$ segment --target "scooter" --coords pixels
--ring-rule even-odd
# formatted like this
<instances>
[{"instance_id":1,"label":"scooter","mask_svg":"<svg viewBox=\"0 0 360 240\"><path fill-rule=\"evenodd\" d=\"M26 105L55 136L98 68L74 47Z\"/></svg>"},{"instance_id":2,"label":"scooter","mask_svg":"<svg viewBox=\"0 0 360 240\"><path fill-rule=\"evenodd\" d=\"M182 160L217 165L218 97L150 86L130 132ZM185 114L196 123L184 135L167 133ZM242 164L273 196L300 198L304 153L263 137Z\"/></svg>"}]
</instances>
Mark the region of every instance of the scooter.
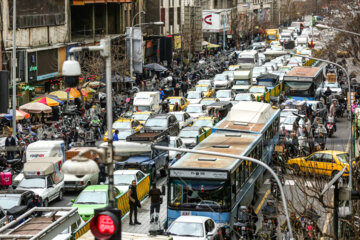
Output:
<instances>
[{"instance_id":1,"label":"scooter","mask_svg":"<svg viewBox=\"0 0 360 240\"><path fill-rule=\"evenodd\" d=\"M11 168L14 172L19 173L21 172L24 166L24 164L21 158L17 159L8 159L7 162L8 168Z\"/></svg>"},{"instance_id":2,"label":"scooter","mask_svg":"<svg viewBox=\"0 0 360 240\"><path fill-rule=\"evenodd\" d=\"M335 121L334 123L334 118L329 116L328 119L327 125L326 123L327 133L328 137L332 137L332 136L334 132L334 127Z\"/></svg>"},{"instance_id":3,"label":"scooter","mask_svg":"<svg viewBox=\"0 0 360 240\"><path fill-rule=\"evenodd\" d=\"M251 222L249 213L248 213L245 211L246 207L242 206L241 205L241 210L240 208L238 218L237 220L233 225L233 230L235 233L237 237L237 239L252 239L254 233L253 231L253 227Z\"/></svg>"}]
</instances>

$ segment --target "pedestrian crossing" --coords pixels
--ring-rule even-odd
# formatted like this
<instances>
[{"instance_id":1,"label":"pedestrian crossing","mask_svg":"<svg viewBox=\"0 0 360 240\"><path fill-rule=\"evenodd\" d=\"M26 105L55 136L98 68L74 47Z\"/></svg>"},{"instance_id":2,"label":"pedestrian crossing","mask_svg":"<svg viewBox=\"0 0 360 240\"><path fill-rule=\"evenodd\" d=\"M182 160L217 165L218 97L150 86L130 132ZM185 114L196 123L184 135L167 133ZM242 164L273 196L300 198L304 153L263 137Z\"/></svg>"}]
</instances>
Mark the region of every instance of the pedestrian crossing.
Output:
<instances>
[{"instance_id":1,"label":"pedestrian crossing","mask_svg":"<svg viewBox=\"0 0 360 240\"><path fill-rule=\"evenodd\" d=\"M303 182L301 182L301 184L303 184L307 187L318 187L319 185L319 183L313 180L307 180ZM300 183L298 183L295 181L297 180L291 179L287 179L286 181L285 179L285 184L282 186L295 186ZM270 179L268 179L263 183L265 184L271 185L269 184L271 184ZM334 186L333 186L330 188L334 188Z\"/></svg>"}]
</instances>

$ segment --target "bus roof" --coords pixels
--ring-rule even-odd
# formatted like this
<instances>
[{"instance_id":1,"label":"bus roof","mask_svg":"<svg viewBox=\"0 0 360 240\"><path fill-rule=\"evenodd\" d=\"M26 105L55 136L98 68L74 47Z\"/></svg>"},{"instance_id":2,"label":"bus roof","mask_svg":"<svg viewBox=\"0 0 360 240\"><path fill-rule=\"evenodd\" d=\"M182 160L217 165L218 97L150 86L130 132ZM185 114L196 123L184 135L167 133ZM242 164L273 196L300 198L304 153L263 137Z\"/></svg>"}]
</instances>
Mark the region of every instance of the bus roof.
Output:
<instances>
[{"instance_id":1,"label":"bus roof","mask_svg":"<svg viewBox=\"0 0 360 240\"><path fill-rule=\"evenodd\" d=\"M295 67L284 76L285 77L301 77L310 78L317 77L319 73L320 73L322 69L318 67L309 67L303 66L305 67Z\"/></svg>"},{"instance_id":2,"label":"bus roof","mask_svg":"<svg viewBox=\"0 0 360 240\"><path fill-rule=\"evenodd\" d=\"M227 116L217 127L223 129L230 129L244 131L257 132L261 132L265 126L276 114L277 110L273 109L270 104L266 103L258 102L251 102L247 101L245 102L241 101L234 105L231 110Z\"/></svg>"},{"instance_id":3,"label":"bus roof","mask_svg":"<svg viewBox=\"0 0 360 240\"><path fill-rule=\"evenodd\" d=\"M214 152L240 155L244 155L248 149L252 144L260 135L255 134L241 133L234 133L218 132L213 134L206 138L206 141L202 141L195 149L197 150ZM214 156L199 154L190 153L185 155L170 168L178 168L182 169L185 168L194 169L192 168L201 169L209 169L230 170L237 160L233 158Z\"/></svg>"}]
</instances>

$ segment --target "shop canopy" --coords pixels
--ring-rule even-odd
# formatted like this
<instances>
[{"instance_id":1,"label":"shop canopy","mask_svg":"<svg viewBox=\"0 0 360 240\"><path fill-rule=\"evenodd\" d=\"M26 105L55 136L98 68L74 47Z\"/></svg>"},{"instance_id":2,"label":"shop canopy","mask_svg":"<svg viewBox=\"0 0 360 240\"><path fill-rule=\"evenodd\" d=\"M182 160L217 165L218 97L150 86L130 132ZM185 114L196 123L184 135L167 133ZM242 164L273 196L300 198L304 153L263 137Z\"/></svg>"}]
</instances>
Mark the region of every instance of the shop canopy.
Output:
<instances>
[{"instance_id":1,"label":"shop canopy","mask_svg":"<svg viewBox=\"0 0 360 240\"><path fill-rule=\"evenodd\" d=\"M16 110L16 120L21 120L26 119L30 117L30 114L26 112L20 110ZM0 116L6 118L8 120L12 120L13 116L13 109L12 111L11 109L9 114L1 114Z\"/></svg>"},{"instance_id":2,"label":"shop canopy","mask_svg":"<svg viewBox=\"0 0 360 240\"><path fill-rule=\"evenodd\" d=\"M50 93L50 95L57 97L59 100L63 100L64 101L69 100L73 100L74 98L75 97L70 94L69 95L69 99L68 97L68 93L64 91L60 90L59 91L55 91Z\"/></svg>"},{"instance_id":3,"label":"shop canopy","mask_svg":"<svg viewBox=\"0 0 360 240\"><path fill-rule=\"evenodd\" d=\"M63 101L59 100L57 97L50 95L46 95L48 96L41 96L35 99L33 102L38 102L44 104L48 106L57 106L63 104Z\"/></svg>"}]
</instances>

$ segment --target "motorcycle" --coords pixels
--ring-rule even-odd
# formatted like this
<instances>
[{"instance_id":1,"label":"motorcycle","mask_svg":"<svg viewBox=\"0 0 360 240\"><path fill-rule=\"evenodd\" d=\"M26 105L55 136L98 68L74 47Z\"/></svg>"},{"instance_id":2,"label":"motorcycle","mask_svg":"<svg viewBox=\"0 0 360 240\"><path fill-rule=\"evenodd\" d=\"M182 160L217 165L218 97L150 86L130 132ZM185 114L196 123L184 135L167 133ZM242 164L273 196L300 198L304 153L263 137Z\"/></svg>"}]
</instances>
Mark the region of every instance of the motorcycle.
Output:
<instances>
[{"instance_id":1,"label":"motorcycle","mask_svg":"<svg viewBox=\"0 0 360 240\"><path fill-rule=\"evenodd\" d=\"M334 121L334 117L330 117L329 115L328 120L326 125L327 131L327 133L328 137L332 137L332 136L334 132L334 126L335 122Z\"/></svg>"},{"instance_id":2,"label":"motorcycle","mask_svg":"<svg viewBox=\"0 0 360 240\"><path fill-rule=\"evenodd\" d=\"M11 168L14 172L19 173L21 172L24 166L24 164L21 158L17 158L19 159L7 159L7 164L8 168Z\"/></svg>"},{"instance_id":3,"label":"motorcycle","mask_svg":"<svg viewBox=\"0 0 360 240\"><path fill-rule=\"evenodd\" d=\"M239 212L237 220L234 224L233 226L233 230L236 235L237 239L253 239L254 229L254 223L251 223L250 215L247 211L246 213L246 207L242 206L241 207L239 210Z\"/></svg>"}]
</instances>

